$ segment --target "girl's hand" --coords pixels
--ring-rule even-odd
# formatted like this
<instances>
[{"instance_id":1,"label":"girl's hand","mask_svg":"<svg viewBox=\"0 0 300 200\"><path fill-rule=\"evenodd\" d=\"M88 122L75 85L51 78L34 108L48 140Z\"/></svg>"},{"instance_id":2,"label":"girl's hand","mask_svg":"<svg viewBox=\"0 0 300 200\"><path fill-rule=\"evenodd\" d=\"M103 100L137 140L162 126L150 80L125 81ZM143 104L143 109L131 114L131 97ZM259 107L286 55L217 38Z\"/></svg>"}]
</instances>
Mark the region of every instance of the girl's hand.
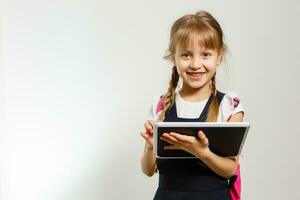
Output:
<instances>
[{"instance_id":1,"label":"girl's hand","mask_svg":"<svg viewBox=\"0 0 300 200\"><path fill-rule=\"evenodd\" d=\"M152 149L153 149L153 125L154 121L148 120L144 123L145 131L143 132L141 132L141 136L144 138L147 143L145 144L147 144L146 147Z\"/></svg>"},{"instance_id":2,"label":"girl's hand","mask_svg":"<svg viewBox=\"0 0 300 200\"><path fill-rule=\"evenodd\" d=\"M208 139L202 131L199 131L197 135L198 137L184 135L173 132L167 133L163 133L160 139L161 139L171 144L172 145L165 146L165 149L180 149L190 153L197 157L202 157L206 156L209 152L209 143Z\"/></svg>"}]
</instances>

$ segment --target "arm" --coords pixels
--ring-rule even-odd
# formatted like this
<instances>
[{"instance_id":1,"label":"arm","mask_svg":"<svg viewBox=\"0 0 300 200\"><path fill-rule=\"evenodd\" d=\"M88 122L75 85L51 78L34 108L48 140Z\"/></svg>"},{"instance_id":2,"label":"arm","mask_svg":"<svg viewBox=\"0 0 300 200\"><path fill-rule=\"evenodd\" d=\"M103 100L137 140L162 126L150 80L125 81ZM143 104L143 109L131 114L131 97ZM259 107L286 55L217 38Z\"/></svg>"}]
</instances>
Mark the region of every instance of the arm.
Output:
<instances>
[{"instance_id":1,"label":"arm","mask_svg":"<svg viewBox=\"0 0 300 200\"><path fill-rule=\"evenodd\" d=\"M199 158L216 173L221 176L225 178L229 178L235 175L237 169L239 158L239 156L231 157L222 157L217 155L210 151L207 151L207 152L201 155L200 153L198 156ZM230 119L229 122L242 122L243 120L243 115L245 115L241 112L234 114Z\"/></svg>"},{"instance_id":2,"label":"arm","mask_svg":"<svg viewBox=\"0 0 300 200\"><path fill-rule=\"evenodd\" d=\"M146 140L144 151L141 160L141 166L143 173L150 177L151 176L155 173L157 168L156 163L156 158L153 153L153 129L152 122L147 121L144 125L146 130L145 132L141 133L142 137Z\"/></svg>"},{"instance_id":3,"label":"arm","mask_svg":"<svg viewBox=\"0 0 300 200\"><path fill-rule=\"evenodd\" d=\"M143 173L150 177L154 175L156 171L156 159L153 153L153 147L149 147L148 142L147 144L146 142L145 147L141 160L141 165Z\"/></svg>"}]
</instances>

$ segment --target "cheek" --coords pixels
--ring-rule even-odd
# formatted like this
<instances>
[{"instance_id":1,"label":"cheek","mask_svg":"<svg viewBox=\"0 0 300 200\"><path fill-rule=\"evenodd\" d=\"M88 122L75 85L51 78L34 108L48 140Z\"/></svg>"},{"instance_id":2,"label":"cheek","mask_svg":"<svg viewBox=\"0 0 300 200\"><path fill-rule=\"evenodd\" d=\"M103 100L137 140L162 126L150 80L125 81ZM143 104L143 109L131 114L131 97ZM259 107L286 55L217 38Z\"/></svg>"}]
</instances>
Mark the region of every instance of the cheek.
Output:
<instances>
[{"instance_id":1,"label":"cheek","mask_svg":"<svg viewBox=\"0 0 300 200\"><path fill-rule=\"evenodd\" d=\"M178 73L181 74L188 68L189 64L187 61L180 61L176 62L176 65Z\"/></svg>"},{"instance_id":2,"label":"cheek","mask_svg":"<svg viewBox=\"0 0 300 200\"><path fill-rule=\"evenodd\" d=\"M215 60L209 60L205 61L205 63L203 63L205 67L206 67L208 71L212 71L212 72L216 71L217 64Z\"/></svg>"},{"instance_id":3,"label":"cheek","mask_svg":"<svg viewBox=\"0 0 300 200\"><path fill-rule=\"evenodd\" d=\"M180 76L181 76L184 70L184 68L183 68L179 65L175 66L177 67L177 71Z\"/></svg>"}]
</instances>

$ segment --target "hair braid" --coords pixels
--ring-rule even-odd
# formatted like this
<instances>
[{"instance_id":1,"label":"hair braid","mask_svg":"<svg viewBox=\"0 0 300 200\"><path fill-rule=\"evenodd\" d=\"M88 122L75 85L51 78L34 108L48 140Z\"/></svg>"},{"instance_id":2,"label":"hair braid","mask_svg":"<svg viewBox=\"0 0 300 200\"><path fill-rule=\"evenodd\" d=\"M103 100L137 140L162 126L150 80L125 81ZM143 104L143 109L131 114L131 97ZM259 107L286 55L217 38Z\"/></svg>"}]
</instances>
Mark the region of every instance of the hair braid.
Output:
<instances>
[{"instance_id":1,"label":"hair braid","mask_svg":"<svg viewBox=\"0 0 300 200\"><path fill-rule=\"evenodd\" d=\"M216 73L215 73L212 78L211 81L211 95L216 96L217 92L216 87Z\"/></svg>"},{"instance_id":2,"label":"hair braid","mask_svg":"<svg viewBox=\"0 0 300 200\"><path fill-rule=\"evenodd\" d=\"M170 81L168 90L164 97L164 108L159 117L159 120L162 121L164 120L166 111L167 111L170 106L173 105L175 97L175 90L178 84L179 78L179 74L178 74L176 66L173 66L172 71L172 76Z\"/></svg>"},{"instance_id":3,"label":"hair braid","mask_svg":"<svg viewBox=\"0 0 300 200\"><path fill-rule=\"evenodd\" d=\"M211 89L212 101L209 108L207 119L207 121L214 122L212 121L217 121L218 112L219 108L219 104L217 96L216 81L216 73L215 73L211 80Z\"/></svg>"}]
</instances>

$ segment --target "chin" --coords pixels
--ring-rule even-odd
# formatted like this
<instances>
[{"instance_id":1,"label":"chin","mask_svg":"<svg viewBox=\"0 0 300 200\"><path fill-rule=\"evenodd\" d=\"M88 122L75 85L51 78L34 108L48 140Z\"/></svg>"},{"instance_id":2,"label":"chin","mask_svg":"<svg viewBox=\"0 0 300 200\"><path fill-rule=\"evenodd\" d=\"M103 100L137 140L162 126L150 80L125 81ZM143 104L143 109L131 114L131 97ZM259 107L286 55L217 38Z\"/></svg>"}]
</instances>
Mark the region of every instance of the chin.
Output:
<instances>
[{"instance_id":1,"label":"chin","mask_svg":"<svg viewBox=\"0 0 300 200\"><path fill-rule=\"evenodd\" d=\"M194 89L199 89L203 87L205 85L203 84L189 84L190 87Z\"/></svg>"},{"instance_id":2,"label":"chin","mask_svg":"<svg viewBox=\"0 0 300 200\"><path fill-rule=\"evenodd\" d=\"M190 81L186 82L189 83L187 85L192 88L195 89L199 89L205 86L210 82L208 81L200 80L202 81Z\"/></svg>"}]
</instances>

